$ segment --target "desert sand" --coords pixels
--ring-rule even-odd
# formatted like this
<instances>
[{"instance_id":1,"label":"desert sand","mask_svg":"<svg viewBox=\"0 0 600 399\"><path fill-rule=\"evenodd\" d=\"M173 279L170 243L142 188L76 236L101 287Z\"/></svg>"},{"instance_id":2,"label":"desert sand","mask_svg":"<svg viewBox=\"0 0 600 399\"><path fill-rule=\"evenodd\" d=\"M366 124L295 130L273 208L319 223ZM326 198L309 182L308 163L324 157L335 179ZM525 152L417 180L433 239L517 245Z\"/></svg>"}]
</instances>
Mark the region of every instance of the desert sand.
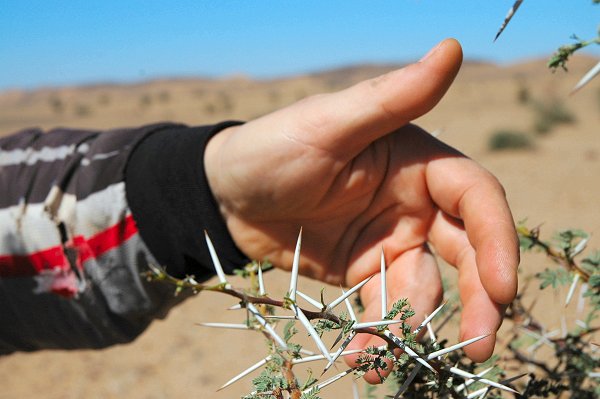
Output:
<instances>
[{"instance_id":1,"label":"desert sand","mask_svg":"<svg viewBox=\"0 0 600 399\"><path fill-rule=\"evenodd\" d=\"M436 108L416 122L492 171L503 183L516 220L527 218L531 226L540 225L547 235L557 229L576 227L594 233L589 246L600 249L600 77L574 96L568 93L578 80L598 60L576 55L567 73L547 71L543 59L502 66L484 63L466 62L454 85ZM154 323L133 343L98 351L44 351L36 353L19 353L0 358L0 398L174 398L187 397L211 399L234 398L250 391L250 377L223 391L215 392L229 378L264 356L263 339L256 334L203 329L193 324L202 321L238 321L240 315L222 311L236 301L218 294L204 293L173 309L166 319ZM47 129L57 126L80 127L98 129L136 125L167 120L196 125L231 119L248 120L312 94L336 90L396 67L390 65L356 67L267 81L257 81L241 76L218 79L169 79L126 85L98 84L93 86L50 88L27 91L14 90L0 93L0 136L26 127L39 126ZM533 127L536 116L533 103L548 104L559 101L574 117L574 122L557 126L545 135L535 134ZM533 148L501 151L489 151L489 138L501 129L518 130L532 138ZM266 281L274 295L282 295L288 282L285 272L270 272ZM524 276L548 266L542 256L523 256L521 271ZM349 397L351 385L342 383L322 392L324 397ZM303 278L300 284L310 293L318 293L320 285ZM561 299L551 295L544 299L543 308L553 308ZM459 337L450 329L448 337L452 343ZM448 266L441 266L448 275L454 274ZM340 288L328 287L335 292Z\"/></svg>"}]
</instances>

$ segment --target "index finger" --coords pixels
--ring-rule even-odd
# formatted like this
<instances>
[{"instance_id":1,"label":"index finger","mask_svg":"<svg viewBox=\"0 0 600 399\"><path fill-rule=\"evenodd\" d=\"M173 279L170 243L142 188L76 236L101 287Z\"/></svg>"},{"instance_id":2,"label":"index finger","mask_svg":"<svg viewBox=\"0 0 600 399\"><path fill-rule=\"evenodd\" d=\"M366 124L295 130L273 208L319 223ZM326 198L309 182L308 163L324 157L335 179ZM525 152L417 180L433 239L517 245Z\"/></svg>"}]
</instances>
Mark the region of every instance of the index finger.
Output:
<instances>
[{"instance_id":1,"label":"index finger","mask_svg":"<svg viewBox=\"0 0 600 399\"><path fill-rule=\"evenodd\" d=\"M470 159L459 156L435 159L429 163L426 172L426 179L432 199L442 211L463 221L469 242L475 251L477 268L482 285L492 300L501 304L509 304L514 298L517 291L517 270L519 262L519 253L518 240L512 216L503 187L493 175Z\"/></svg>"}]
</instances>

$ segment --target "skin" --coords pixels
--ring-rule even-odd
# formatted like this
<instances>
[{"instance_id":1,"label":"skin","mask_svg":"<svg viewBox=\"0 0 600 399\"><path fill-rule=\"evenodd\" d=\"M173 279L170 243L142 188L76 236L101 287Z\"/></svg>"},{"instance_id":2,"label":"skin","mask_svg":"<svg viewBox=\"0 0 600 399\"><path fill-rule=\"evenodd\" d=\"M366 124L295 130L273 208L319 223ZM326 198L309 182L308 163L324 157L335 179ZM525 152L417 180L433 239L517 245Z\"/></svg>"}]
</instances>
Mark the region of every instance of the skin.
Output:
<instances>
[{"instance_id":1,"label":"skin","mask_svg":"<svg viewBox=\"0 0 600 399\"><path fill-rule=\"evenodd\" d=\"M505 307L516 295L519 257L517 236L503 188L495 177L475 162L409 122L430 111L444 95L458 72L462 61L462 50L457 41L449 39L440 43L419 62L335 93L314 96L243 125L226 129L208 143L204 160L209 182L234 241L245 254L254 259L268 258L275 266L290 270L299 228L304 228L300 273L333 284L353 285L370 275L379 274L379 258L383 247L387 263L388 304L407 296L417 312L416 324L440 303L442 290L438 267L430 249L458 270L460 296L463 306L461 318L460 340L486 334L491 336L465 348L471 360L482 361L491 356ZM364 320L380 319L380 282L376 276L359 292L365 306ZM361 334L351 343L355 348L381 344L376 338ZM368 374L366 380L377 383L377 376Z\"/></svg>"}]
</instances>

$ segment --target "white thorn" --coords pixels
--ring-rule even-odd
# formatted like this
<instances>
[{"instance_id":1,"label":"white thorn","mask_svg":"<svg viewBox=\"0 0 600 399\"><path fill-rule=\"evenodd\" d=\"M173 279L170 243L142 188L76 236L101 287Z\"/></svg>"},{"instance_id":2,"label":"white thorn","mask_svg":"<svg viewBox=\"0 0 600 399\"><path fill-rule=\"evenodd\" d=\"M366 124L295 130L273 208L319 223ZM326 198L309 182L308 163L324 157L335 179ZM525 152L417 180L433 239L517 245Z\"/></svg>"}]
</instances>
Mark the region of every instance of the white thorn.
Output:
<instances>
[{"instance_id":1,"label":"white thorn","mask_svg":"<svg viewBox=\"0 0 600 399\"><path fill-rule=\"evenodd\" d=\"M380 264L381 290L381 319L385 319L387 315L387 294L386 271L386 264L384 251L382 246Z\"/></svg>"},{"instance_id":2,"label":"white thorn","mask_svg":"<svg viewBox=\"0 0 600 399\"><path fill-rule=\"evenodd\" d=\"M320 354L317 354L309 356L302 358L296 359L292 359L292 364L299 364L326 359L324 355ZM364 352L364 350L362 349L356 349L354 350L342 351L339 356L343 356ZM330 353L330 356L335 356L337 352L335 353Z\"/></svg>"},{"instance_id":3,"label":"white thorn","mask_svg":"<svg viewBox=\"0 0 600 399\"><path fill-rule=\"evenodd\" d=\"M216 328L234 329L245 330L252 329L252 328L245 324L220 323L195 323L198 325L203 327Z\"/></svg>"},{"instance_id":4,"label":"white thorn","mask_svg":"<svg viewBox=\"0 0 600 399\"><path fill-rule=\"evenodd\" d=\"M469 386L476 382L476 380L472 379L466 379L464 383L459 385L455 387L455 392L460 392L460 391L465 389ZM477 377L482 377L493 369L495 367L490 367L476 374Z\"/></svg>"},{"instance_id":5,"label":"white thorn","mask_svg":"<svg viewBox=\"0 0 600 399\"><path fill-rule=\"evenodd\" d=\"M489 336L491 334L486 334L488 335L483 335L466 340L457 344L451 346L431 353L427 355L426 360L430 360L448 353L462 348L473 343L483 339Z\"/></svg>"},{"instance_id":6,"label":"white thorn","mask_svg":"<svg viewBox=\"0 0 600 399\"><path fill-rule=\"evenodd\" d=\"M217 391L219 391L227 387L232 384L259 368L266 364L270 359L271 361L271 356L268 356L240 373L231 379L219 388Z\"/></svg>"},{"instance_id":7,"label":"white thorn","mask_svg":"<svg viewBox=\"0 0 600 399\"><path fill-rule=\"evenodd\" d=\"M491 387L485 387L473 392L467 396L467 398L484 397L491 389ZM529 373L525 373L506 379L500 381L501 384L506 384L516 380L528 374Z\"/></svg>"},{"instance_id":8,"label":"white thorn","mask_svg":"<svg viewBox=\"0 0 600 399\"><path fill-rule=\"evenodd\" d=\"M488 387L484 387L467 395L466 398L468 399L479 398L481 399L485 397L491 389L489 386Z\"/></svg>"},{"instance_id":9,"label":"white thorn","mask_svg":"<svg viewBox=\"0 0 600 399\"><path fill-rule=\"evenodd\" d=\"M411 348L407 345L401 340L388 330L384 330L384 335L391 340L410 357L424 366L437 375L437 372L427 361L422 358Z\"/></svg>"},{"instance_id":10,"label":"white thorn","mask_svg":"<svg viewBox=\"0 0 600 399\"><path fill-rule=\"evenodd\" d=\"M383 320L379 321L375 321L369 322L357 323L352 326L352 329L355 330L364 328L379 327L387 325L390 325L399 324L403 322L403 320Z\"/></svg>"},{"instance_id":11,"label":"white thorn","mask_svg":"<svg viewBox=\"0 0 600 399\"><path fill-rule=\"evenodd\" d=\"M355 369L351 368L334 376L330 378L322 383L317 385L317 389L321 389L333 383L347 375L354 371L354 370ZM304 389L303 393L307 393L313 388L309 388L305 390Z\"/></svg>"},{"instance_id":12,"label":"white thorn","mask_svg":"<svg viewBox=\"0 0 600 399\"><path fill-rule=\"evenodd\" d=\"M296 293L301 297L311 304L313 306L319 310L323 310L323 304L322 304L311 297L297 290Z\"/></svg>"},{"instance_id":13,"label":"white thorn","mask_svg":"<svg viewBox=\"0 0 600 399\"><path fill-rule=\"evenodd\" d=\"M298 237L293 259L292 269L290 283L289 293L289 297L294 303L296 300L296 295L299 267L300 254L302 238L302 227L300 230Z\"/></svg>"},{"instance_id":14,"label":"white thorn","mask_svg":"<svg viewBox=\"0 0 600 399\"><path fill-rule=\"evenodd\" d=\"M585 293L587 292L588 288L588 283L584 281L581 285L580 291L579 293L576 311L579 316L584 310L585 304Z\"/></svg>"},{"instance_id":15,"label":"white thorn","mask_svg":"<svg viewBox=\"0 0 600 399\"><path fill-rule=\"evenodd\" d=\"M568 334L568 332L566 316L564 315L565 314L561 315L561 326L562 338L566 338Z\"/></svg>"},{"instance_id":16,"label":"white thorn","mask_svg":"<svg viewBox=\"0 0 600 399\"><path fill-rule=\"evenodd\" d=\"M352 385L353 399L360 399L358 385L355 380L352 380Z\"/></svg>"},{"instance_id":17,"label":"white thorn","mask_svg":"<svg viewBox=\"0 0 600 399\"><path fill-rule=\"evenodd\" d=\"M595 66L590 69L581 79L573 89L572 88L571 94L575 93L577 91L583 87L588 83L597 75L600 73L600 62L598 62Z\"/></svg>"},{"instance_id":18,"label":"white thorn","mask_svg":"<svg viewBox=\"0 0 600 399\"><path fill-rule=\"evenodd\" d=\"M565 303L565 307L568 306L571 300L575 290L580 278L580 274L576 272L573 278L572 283L568 292Z\"/></svg>"},{"instance_id":19,"label":"white thorn","mask_svg":"<svg viewBox=\"0 0 600 399\"><path fill-rule=\"evenodd\" d=\"M229 310L237 310L242 309L242 305L239 303L237 304L236 304L226 309Z\"/></svg>"},{"instance_id":20,"label":"white thorn","mask_svg":"<svg viewBox=\"0 0 600 399\"><path fill-rule=\"evenodd\" d=\"M571 252L570 256L573 258L579 254L586 248L587 244L589 241L590 237L589 236L585 238L580 240L575 247Z\"/></svg>"},{"instance_id":21,"label":"white thorn","mask_svg":"<svg viewBox=\"0 0 600 399\"><path fill-rule=\"evenodd\" d=\"M408 388L422 367L421 364L416 364L415 366L395 395L393 399L399 399L402 395Z\"/></svg>"},{"instance_id":22,"label":"white thorn","mask_svg":"<svg viewBox=\"0 0 600 399\"><path fill-rule=\"evenodd\" d=\"M436 343L437 342L437 338L434 330L431 325L431 323L427 323L426 325L428 334L432 343Z\"/></svg>"},{"instance_id":23,"label":"white thorn","mask_svg":"<svg viewBox=\"0 0 600 399\"><path fill-rule=\"evenodd\" d=\"M264 296L266 293L263 276L262 269L262 268L259 262L258 267L258 271L257 275L259 284L259 294L260 296Z\"/></svg>"},{"instance_id":24,"label":"white thorn","mask_svg":"<svg viewBox=\"0 0 600 399\"><path fill-rule=\"evenodd\" d=\"M205 238L213 264L219 279L221 283L227 284L226 276L219 260L212 242L209 237L207 232L205 230Z\"/></svg>"},{"instance_id":25,"label":"white thorn","mask_svg":"<svg viewBox=\"0 0 600 399\"><path fill-rule=\"evenodd\" d=\"M327 306L327 310L330 310L334 308L351 295L358 290L368 282L374 276L369 276L369 277L365 279L347 291L345 292L339 297L333 301Z\"/></svg>"},{"instance_id":26,"label":"white thorn","mask_svg":"<svg viewBox=\"0 0 600 399\"><path fill-rule=\"evenodd\" d=\"M298 306L294 305L294 310L298 319L303 325L319 349L328 361L331 361L331 357L326 347L314 328L310 322L306 317L302 311Z\"/></svg>"},{"instance_id":27,"label":"white thorn","mask_svg":"<svg viewBox=\"0 0 600 399\"><path fill-rule=\"evenodd\" d=\"M265 319L284 320L295 320L296 318L296 316L284 315L267 315L263 316Z\"/></svg>"},{"instance_id":28,"label":"white thorn","mask_svg":"<svg viewBox=\"0 0 600 399\"><path fill-rule=\"evenodd\" d=\"M286 342L278 335L274 329L265 319L255 306L251 303L247 303L247 308L252 312L256 319L270 335L279 345L282 349L288 349Z\"/></svg>"},{"instance_id":29,"label":"white thorn","mask_svg":"<svg viewBox=\"0 0 600 399\"><path fill-rule=\"evenodd\" d=\"M354 322L358 322L357 321L356 315L348 298L345 298L344 300L347 308L350 319ZM342 288L342 292L345 293L345 292Z\"/></svg>"},{"instance_id":30,"label":"white thorn","mask_svg":"<svg viewBox=\"0 0 600 399\"><path fill-rule=\"evenodd\" d=\"M447 301L445 301L428 316L426 316L426 317L420 325L415 328L413 332L414 334L418 334L424 326L428 325L433 318L437 315L442 308L446 305Z\"/></svg>"},{"instance_id":31,"label":"white thorn","mask_svg":"<svg viewBox=\"0 0 600 399\"><path fill-rule=\"evenodd\" d=\"M332 359L325 367L322 373L323 374L332 366L337 359L341 356L345 349L354 338L356 334L353 332L348 335L348 336L340 346L336 352L332 355ZM362 352L362 350L359 351Z\"/></svg>"},{"instance_id":32,"label":"white thorn","mask_svg":"<svg viewBox=\"0 0 600 399\"><path fill-rule=\"evenodd\" d=\"M479 377L476 375L457 368L458 367L450 367L446 369L452 373L460 376L464 378L468 378L476 380L478 382L503 390L519 394L517 391L511 388L490 380L483 378Z\"/></svg>"}]
</instances>

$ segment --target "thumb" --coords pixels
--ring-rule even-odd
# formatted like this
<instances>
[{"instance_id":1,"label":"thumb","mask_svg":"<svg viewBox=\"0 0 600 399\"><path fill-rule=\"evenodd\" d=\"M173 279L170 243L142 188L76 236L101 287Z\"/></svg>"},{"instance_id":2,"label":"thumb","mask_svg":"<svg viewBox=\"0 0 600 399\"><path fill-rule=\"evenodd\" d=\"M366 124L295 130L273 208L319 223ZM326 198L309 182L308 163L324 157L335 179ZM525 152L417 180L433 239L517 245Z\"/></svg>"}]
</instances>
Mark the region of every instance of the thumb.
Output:
<instances>
[{"instance_id":1,"label":"thumb","mask_svg":"<svg viewBox=\"0 0 600 399\"><path fill-rule=\"evenodd\" d=\"M414 119L428 112L438 103L450 86L458 72L462 61L462 50L460 45L455 39L448 39L441 42L419 61L406 67L372 79L364 81L344 90L330 94L312 97L306 101L299 103L294 125L301 128L288 129L288 134L296 135L299 141L348 157L354 156L375 140L405 125Z\"/></svg>"}]
</instances>

